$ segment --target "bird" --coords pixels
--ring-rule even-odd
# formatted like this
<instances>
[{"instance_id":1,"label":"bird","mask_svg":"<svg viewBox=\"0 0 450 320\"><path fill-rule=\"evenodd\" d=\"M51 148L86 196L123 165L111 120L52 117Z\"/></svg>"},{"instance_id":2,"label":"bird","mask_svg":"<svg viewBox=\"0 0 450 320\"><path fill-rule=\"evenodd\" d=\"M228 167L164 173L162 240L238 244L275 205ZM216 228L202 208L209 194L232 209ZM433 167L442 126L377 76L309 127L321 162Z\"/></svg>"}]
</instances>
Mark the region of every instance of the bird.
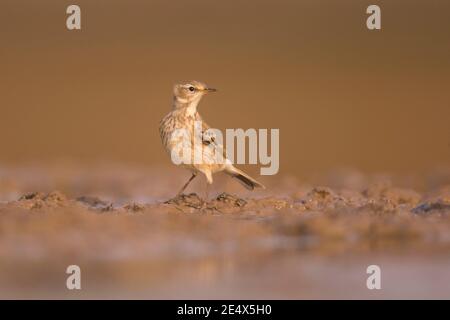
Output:
<instances>
[{"instance_id":1,"label":"bird","mask_svg":"<svg viewBox=\"0 0 450 320\"><path fill-rule=\"evenodd\" d=\"M165 116L160 122L159 131L163 146L168 153L172 156L177 153L180 142L187 142L192 154L198 151L201 155L200 161L186 161L180 165L190 171L192 175L177 194L177 196L181 195L198 174L201 173L205 175L207 183L212 185L213 181L212 175L218 172L222 172L234 178L249 190L253 190L257 188L265 189L265 186L234 166L230 160L226 157L226 152L223 146L216 138L208 124L204 122L197 109L199 102L205 94L216 92L217 90L209 87L204 83L194 80L188 82L174 85L173 90L173 100L172 111ZM195 130L195 124L201 123L201 130ZM185 136L176 135L177 132L184 132ZM219 153L224 158L216 157ZM193 143L198 140L200 143Z\"/></svg>"}]
</instances>

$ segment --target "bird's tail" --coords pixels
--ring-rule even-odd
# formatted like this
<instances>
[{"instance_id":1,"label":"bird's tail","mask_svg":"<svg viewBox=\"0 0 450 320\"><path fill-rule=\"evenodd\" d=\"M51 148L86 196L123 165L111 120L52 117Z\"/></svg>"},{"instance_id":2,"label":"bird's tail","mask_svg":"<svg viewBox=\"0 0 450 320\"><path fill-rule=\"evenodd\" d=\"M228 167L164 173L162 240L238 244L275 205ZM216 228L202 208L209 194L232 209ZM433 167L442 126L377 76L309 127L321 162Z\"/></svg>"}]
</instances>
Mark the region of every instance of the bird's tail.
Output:
<instances>
[{"instance_id":1,"label":"bird's tail","mask_svg":"<svg viewBox=\"0 0 450 320\"><path fill-rule=\"evenodd\" d=\"M265 186L260 183L242 171L238 169L231 165L229 165L225 170L226 173L234 178L235 178L246 188L250 190L254 190L256 188L261 188L265 189Z\"/></svg>"}]
</instances>

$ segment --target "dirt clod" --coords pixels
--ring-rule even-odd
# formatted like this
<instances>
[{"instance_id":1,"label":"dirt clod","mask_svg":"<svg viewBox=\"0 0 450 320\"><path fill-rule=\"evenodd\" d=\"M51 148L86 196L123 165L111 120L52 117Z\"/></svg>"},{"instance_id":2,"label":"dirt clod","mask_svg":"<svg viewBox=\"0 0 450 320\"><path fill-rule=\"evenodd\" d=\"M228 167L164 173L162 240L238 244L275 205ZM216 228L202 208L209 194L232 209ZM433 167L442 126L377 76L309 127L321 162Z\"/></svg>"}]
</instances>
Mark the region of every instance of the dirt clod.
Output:
<instances>
[{"instance_id":1,"label":"dirt clod","mask_svg":"<svg viewBox=\"0 0 450 320\"><path fill-rule=\"evenodd\" d=\"M187 195L185 194L177 195L176 197L169 200L164 203L174 205L192 208L197 209L201 209L205 206L205 201L199 197L196 193L191 193Z\"/></svg>"},{"instance_id":2,"label":"dirt clod","mask_svg":"<svg viewBox=\"0 0 450 320\"><path fill-rule=\"evenodd\" d=\"M242 207L246 205L247 203L248 202L243 199L238 197L237 196L226 193L221 193L221 194L217 196L216 201L222 203L236 207Z\"/></svg>"},{"instance_id":3,"label":"dirt clod","mask_svg":"<svg viewBox=\"0 0 450 320\"><path fill-rule=\"evenodd\" d=\"M97 197L91 196L83 196L76 198L76 202L77 201L90 207L99 208L107 207L109 204L108 202L104 201Z\"/></svg>"},{"instance_id":4,"label":"dirt clod","mask_svg":"<svg viewBox=\"0 0 450 320\"><path fill-rule=\"evenodd\" d=\"M442 213L450 213L450 203L441 199L436 200L438 201L430 202L426 202L421 204L413 209L412 210L413 213L417 214L421 214Z\"/></svg>"}]
</instances>

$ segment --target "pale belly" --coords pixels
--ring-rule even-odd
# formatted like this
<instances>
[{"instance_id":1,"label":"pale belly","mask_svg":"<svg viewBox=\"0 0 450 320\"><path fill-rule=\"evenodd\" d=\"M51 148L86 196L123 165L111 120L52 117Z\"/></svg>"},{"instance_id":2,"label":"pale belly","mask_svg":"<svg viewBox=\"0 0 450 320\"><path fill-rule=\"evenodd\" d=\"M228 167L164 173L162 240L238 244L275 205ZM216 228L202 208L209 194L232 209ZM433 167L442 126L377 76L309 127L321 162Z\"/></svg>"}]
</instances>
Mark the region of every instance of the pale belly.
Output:
<instances>
[{"instance_id":1,"label":"pale belly","mask_svg":"<svg viewBox=\"0 0 450 320\"><path fill-rule=\"evenodd\" d=\"M223 157L223 151L213 145L205 145L200 142L194 141L193 136L189 137L173 137L169 139L168 143L165 147L166 150L171 157L172 161L175 165L179 165L189 170L202 172L209 171L213 173L223 170L229 161Z\"/></svg>"}]
</instances>

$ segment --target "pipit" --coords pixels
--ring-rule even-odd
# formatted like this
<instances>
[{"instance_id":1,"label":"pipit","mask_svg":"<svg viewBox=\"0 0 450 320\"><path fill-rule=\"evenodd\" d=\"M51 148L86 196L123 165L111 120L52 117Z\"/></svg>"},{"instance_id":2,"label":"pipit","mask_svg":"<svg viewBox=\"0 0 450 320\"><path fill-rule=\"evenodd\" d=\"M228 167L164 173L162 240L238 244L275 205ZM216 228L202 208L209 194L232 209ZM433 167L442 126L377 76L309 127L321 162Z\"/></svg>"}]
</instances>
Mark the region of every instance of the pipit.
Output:
<instances>
[{"instance_id":1,"label":"pipit","mask_svg":"<svg viewBox=\"0 0 450 320\"><path fill-rule=\"evenodd\" d=\"M226 157L226 151L222 145L211 132L210 128L202 119L197 110L198 103L205 94L216 91L216 89L210 88L203 83L195 80L185 84L178 84L173 87L173 110L161 120L159 129L162 142L167 152L171 155L173 161L173 154L178 152L179 145L187 140L190 151L189 160L179 164L191 171L192 175L179 192L178 195L182 194L187 187L197 175L200 172L204 174L209 185L213 182L212 174L222 171L232 177L237 179L243 186L250 190L257 188L264 188L263 185L242 171L233 166L232 162ZM200 122L202 127L197 131L195 127ZM185 136L180 138L179 132L184 132ZM200 161L194 156L200 154Z\"/></svg>"}]
</instances>

